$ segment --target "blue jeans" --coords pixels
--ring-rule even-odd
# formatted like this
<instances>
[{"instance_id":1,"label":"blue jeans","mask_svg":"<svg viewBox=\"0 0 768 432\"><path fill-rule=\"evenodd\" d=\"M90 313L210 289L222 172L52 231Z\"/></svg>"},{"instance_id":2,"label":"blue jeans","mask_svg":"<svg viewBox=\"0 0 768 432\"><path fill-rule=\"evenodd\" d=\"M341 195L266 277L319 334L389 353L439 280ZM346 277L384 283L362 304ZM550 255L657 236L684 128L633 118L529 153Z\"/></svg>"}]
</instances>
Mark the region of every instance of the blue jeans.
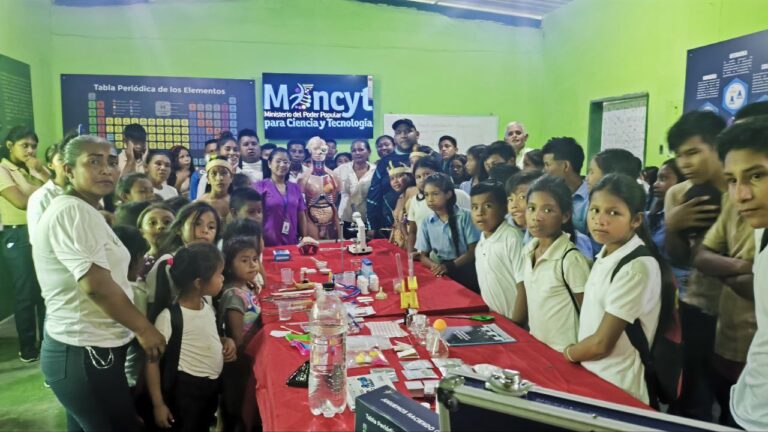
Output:
<instances>
[{"instance_id":1,"label":"blue jeans","mask_svg":"<svg viewBox=\"0 0 768 432\"><path fill-rule=\"evenodd\" d=\"M54 339L46 334L42 344L41 355L41 368L46 381L67 412L67 431L138 431L139 425L134 405L125 376L125 361L127 345L115 348L83 347L65 344Z\"/></svg>"}]
</instances>

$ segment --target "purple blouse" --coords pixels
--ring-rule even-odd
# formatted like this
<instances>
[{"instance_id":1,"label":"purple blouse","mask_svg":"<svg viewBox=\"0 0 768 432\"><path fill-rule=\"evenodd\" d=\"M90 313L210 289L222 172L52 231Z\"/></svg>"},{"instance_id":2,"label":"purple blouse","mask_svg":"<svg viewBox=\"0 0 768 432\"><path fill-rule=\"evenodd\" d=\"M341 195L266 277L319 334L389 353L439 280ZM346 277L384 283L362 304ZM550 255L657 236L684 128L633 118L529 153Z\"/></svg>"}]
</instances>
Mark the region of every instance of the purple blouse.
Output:
<instances>
[{"instance_id":1,"label":"purple blouse","mask_svg":"<svg viewBox=\"0 0 768 432\"><path fill-rule=\"evenodd\" d=\"M254 189L262 195L263 207L263 234L265 246L294 245L298 243L298 215L306 209L305 202L298 184L286 182L286 196L281 194L271 179L264 179L253 184ZM282 233L283 225L286 220L290 225L287 235Z\"/></svg>"}]
</instances>

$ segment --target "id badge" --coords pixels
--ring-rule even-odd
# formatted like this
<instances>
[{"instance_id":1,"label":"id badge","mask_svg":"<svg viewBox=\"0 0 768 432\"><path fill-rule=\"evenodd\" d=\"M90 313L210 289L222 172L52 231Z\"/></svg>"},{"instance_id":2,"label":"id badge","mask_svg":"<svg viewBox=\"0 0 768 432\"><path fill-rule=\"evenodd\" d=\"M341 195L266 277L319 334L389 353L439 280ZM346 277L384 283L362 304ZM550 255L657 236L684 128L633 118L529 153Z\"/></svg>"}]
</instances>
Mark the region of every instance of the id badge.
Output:
<instances>
[{"instance_id":1,"label":"id badge","mask_svg":"<svg viewBox=\"0 0 768 432\"><path fill-rule=\"evenodd\" d=\"M288 235L290 230L290 222L286 220L287 221L284 221L282 228L282 234L284 235Z\"/></svg>"}]
</instances>

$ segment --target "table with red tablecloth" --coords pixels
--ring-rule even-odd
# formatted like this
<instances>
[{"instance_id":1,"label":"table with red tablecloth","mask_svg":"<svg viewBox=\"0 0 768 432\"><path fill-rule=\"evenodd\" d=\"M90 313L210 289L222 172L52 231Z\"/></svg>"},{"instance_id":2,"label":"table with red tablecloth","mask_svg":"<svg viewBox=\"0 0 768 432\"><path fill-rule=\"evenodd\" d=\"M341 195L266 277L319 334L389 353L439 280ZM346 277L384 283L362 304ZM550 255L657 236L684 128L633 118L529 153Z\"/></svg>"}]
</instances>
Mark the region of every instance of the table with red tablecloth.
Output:
<instances>
[{"instance_id":1,"label":"table with red tablecloth","mask_svg":"<svg viewBox=\"0 0 768 432\"><path fill-rule=\"evenodd\" d=\"M265 288L261 293L263 312L263 322L267 324L277 320L275 304L268 300L274 290L281 287L281 268L292 268L297 281L301 267L315 269L316 265L312 258L328 262L328 268L336 274L353 270L353 260L358 262L365 258L372 260L374 273L378 276L381 286L389 297L384 300L375 300L372 304L377 316L398 316L404 313L400 306L400 297L393 292L393 283L398 277L396 262L396 254L400 254L401 263L406 276L408 271L407 253L403 250L385 240L375 240L368 243L374 250L370 255L353 255L346 251L341 252L341 242L321 243L319 252L312 257L300 255L297 246L286 246L265 248L263 263L266 275ZM418 291L419 311L423 313L458 313L481 312L489 310L480 296L447 277L436 277L418 261L414 263L414 272L418 281ZM290 261L278 262L273 261L273 253L275 249L289 250L291 257ZM309 280L315 282L325 282L329 277L318 272L308 276ZM306 313L298 313L293 319L306 320ZM352 244L346 241L345 245Z\"/></svg>"},{"instance_id":2,"label":"table with red tablecloth","mask_svg":"<svg viewBox=\"0 0 768 432\"><path fill-rule=\"evenodd\" d=\"M519 371L522 377L542 387L634 407L648 408L622 390L603 380L580 366L567 362L561 354L551 349L502 316L493 313L497 325L517 341L507 344L450 347L449 358L458 358L469 364L489 363L501 367ZM255 394L265 431L354 430L354 413L348 409L342 414L329 419L321 416L313 416L308 407L308 389L286 386L286 379L309 358L302 355L283 338L270 336L270 331L281 329L282 323L275 322L266 325L249 343L247 351L253 358L253 371L256 381ZM406 394L405 381L399 361L393 350L386 350L385 356L398 375L397 389ZM476 322L453 318L444 318L449 326L464 325L482 325ZM348 369L348 376L354 376L369 373L370 367ZM425 350L419 346L420 359L429 359ZM392 338L415 345L413 338ZM431 315L431 321L443 315ZM369 334L368 329L364 328L361 334ZM382 321L388 318L375 318Z\"/></svg>"}]
</instances>

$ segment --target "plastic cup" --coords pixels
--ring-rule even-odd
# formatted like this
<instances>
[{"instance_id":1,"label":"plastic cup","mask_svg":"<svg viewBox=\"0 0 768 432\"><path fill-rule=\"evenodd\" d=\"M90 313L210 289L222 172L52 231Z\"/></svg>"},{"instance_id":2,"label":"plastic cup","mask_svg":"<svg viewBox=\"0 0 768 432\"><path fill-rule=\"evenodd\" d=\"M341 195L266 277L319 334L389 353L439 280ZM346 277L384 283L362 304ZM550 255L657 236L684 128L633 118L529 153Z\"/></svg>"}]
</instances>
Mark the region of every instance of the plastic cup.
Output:
<instances>
[{"instance_id":1,"label":"plastic cup","mask_svg":"<svg viewBox=\"0 0 768 432\"><path fill-rule=\"evenodd\" d=\"M278 315L279 321L289 321L292 317L293 313L291 309L292 305L290 301L286 300L277 300L275 302L278 308Z\"/></svg>"},{"instance_id":2,"label":"plastic cup","mask_svg":"<svg viewBox=\"0 0 768 432\"><path fill-rule=\"evenodd\" d=\"M426 332L426 349L431 358L448 358L448 349L447 345L443 339L441 332L433 328L428 328Z\"/></svg>"},{"instance_id":3,"label":"plastic cup","mask_svg":"<svg viewBox=\"0 0 768 432\"><path fill-rule=\"evenodd\" d=\"M351 271L347 271L343 273L343 284L347 286L350 286L355 285L356 280L355 279L355 272Z\"/></svg>"},{"instance_id":4,"label":"plastic cup","mask_svg":"<svg viewBox=\"0 0 768 432\"><path fill-rule=\"evenodd\" d=\"M283 268L280 270L281 276L281 281L284 286L289 286L293 285L294 281L293 280L293 270L290 268Z\"/></svg>"}]
</instances>

